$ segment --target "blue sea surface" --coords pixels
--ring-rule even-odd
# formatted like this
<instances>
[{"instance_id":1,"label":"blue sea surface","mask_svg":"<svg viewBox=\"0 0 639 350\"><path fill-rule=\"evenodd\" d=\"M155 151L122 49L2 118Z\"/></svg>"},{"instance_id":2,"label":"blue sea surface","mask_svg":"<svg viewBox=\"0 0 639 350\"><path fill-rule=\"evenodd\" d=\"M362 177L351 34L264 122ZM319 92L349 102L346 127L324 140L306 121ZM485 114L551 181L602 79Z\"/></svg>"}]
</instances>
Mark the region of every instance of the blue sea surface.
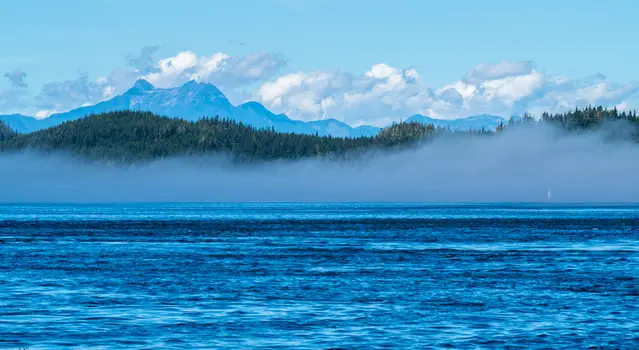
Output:
<instances>
[{"instance_id":1,"label":"blue sea surface","mask_svg":"<svg viewBox=\"0 0 639 350\"><path fill-rule=\"evenodd\" d=\"M464 205L388 204L122 204L100 205L0 204L0 348L59 349L157 349L274 348L315 349L392 348L413 349L436 348L564 348L639 349L639 206L586 206L523 204Z\"/></svg>"}]
</instances>

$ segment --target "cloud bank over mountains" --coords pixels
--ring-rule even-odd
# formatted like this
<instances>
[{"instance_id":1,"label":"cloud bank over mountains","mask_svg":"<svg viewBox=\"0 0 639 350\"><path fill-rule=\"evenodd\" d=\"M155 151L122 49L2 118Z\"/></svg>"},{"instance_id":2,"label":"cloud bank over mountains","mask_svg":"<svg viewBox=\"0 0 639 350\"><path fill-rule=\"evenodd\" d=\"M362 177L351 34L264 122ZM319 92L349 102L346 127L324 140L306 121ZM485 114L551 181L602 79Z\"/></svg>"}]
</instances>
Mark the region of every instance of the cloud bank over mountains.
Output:
<instances>
[{"instance_id":1,"label":"cloud bank over mountains","mask_svg":"<svg viewBox=\"0 0 639 350\"><path fill-rule=\"evenodd\" d=\"M460 80L439 88L430 88L415 70L394 68L384 64L378 64L362 75L356 76L346 73L321 71L292 73L266 83L257 90L257 99L273 110L285 113L293 118L308 120L318 117L323 118L331 116L354 125L365 123L383 125L392 120L415 114L447 119L483 114L489 114L507 117L529 112L535 115L544 111L557 112L590 104L626 108L634 107L631 101L638 96L639 83L617 84L600 75L579 79L548 75L536 69L532 62L504 62L494 64L479 64L472 69Z\"/></svg>"},{"instance_id":2,"label":"cloud bank over mountains","mask_svg":"<svg viewBox=\"0 0 639 350\"><path fill-rule=\"evenodd\" d=\"M333 118L355 126L365 124L381 126L418 114L445 119L451 119L482 114L489 114L507 117L527 112L537 115L543 111L557 112L592 104L625 109L636 108L639 101L639 82L621 83L612 82L601 74L580 78L549 74L538 68L532 61L481 63L472 68L458 80L444 86L432 87L416 69L395 67L382 63L376 64L364 73L351 73L334 70L297 71L288 69L288 61L282 55L266 52L235 56L219 52L208 56L189 51L180 52L173 56L157 59L158 46L149 46L141 49L139 53L125 57L125 66L114 69L106 76L94 78L83 72L73 79L45 84L37 94L29 93L27 72L16 70L3 75L6 80L5 88L0 87L0 114L21 112L42 118L54 113L97 103L124 92L138 79L146 79L157 87L167 88L179 86L190 80L216 85L236 103L252 100L260 102L275 113L284 113L292 118L306 121Z\"/></svg>"}]
</instances>

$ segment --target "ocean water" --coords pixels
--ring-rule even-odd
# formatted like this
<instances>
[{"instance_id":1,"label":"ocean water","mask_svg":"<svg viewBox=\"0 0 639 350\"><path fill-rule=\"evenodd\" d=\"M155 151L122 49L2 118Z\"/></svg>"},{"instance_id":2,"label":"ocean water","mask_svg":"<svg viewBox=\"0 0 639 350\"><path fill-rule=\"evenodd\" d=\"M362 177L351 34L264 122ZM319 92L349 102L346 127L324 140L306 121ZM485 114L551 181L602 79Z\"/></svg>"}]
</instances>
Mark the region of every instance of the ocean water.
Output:
<instances>
[{"instance_id":1,"label":"ocean water","mask_svg":"<svg viewBox=\"0 0 639 350\"><path fill-rule=\"evenodd\" d=\"M125 204L119 205L0 205L0 348L57 349L216 349L278 348L311 349L398 348L407 349L442 348L562 348L639 349L639 206L340 204Z\"/></svg>"}]
</instances>

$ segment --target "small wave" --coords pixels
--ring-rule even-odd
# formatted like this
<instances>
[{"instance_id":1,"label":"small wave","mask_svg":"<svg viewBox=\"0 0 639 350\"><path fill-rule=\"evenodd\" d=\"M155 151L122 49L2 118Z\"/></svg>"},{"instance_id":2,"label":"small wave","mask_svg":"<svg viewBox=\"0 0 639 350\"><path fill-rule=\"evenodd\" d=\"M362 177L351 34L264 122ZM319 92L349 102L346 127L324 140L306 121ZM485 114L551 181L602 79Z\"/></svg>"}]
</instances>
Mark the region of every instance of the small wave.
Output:
<instances>
[{"instance_id":1,"label":"small wave","mask_svg":"<svg viewBox=\"0 0 639 350\"><path fill-rule=\"evenodd\" d=\"M368 245L368 249L382 251L439 251L478 251L482 252L487 251L501 252L518 251L560 252L578 252L582 251L603 252L635 252L639 251L639 241L635 243L594 245L582 244L570 244L560 243L553 245L544 244L526 243L505 244L501 243L495 244L459 244L455 243L447 244L408 244L386 243L372 243Z\"/></svg>"}]
</instances>

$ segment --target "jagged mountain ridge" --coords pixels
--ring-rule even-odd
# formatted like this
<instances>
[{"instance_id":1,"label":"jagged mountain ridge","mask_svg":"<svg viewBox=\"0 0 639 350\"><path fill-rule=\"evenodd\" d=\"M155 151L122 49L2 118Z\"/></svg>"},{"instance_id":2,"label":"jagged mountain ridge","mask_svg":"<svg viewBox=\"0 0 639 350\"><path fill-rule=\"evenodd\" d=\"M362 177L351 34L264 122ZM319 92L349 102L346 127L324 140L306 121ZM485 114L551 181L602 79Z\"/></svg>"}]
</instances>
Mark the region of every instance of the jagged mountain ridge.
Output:
<instances>
[{"instance_id":1,"label":"jagged mountain ridge","mask_svg":"<svg viewBox=\"0 0 639 350\"><path fill-rule=\"evenodd\" d=\"M0 121L4 122L16 131L24 133L43 129L93 114L125 110L146 111L161 115L194 121L206 117L212 117L216 116L225 117L260 128L274 128L279 131L300 133L339 136L346 137L371 136L376 134L380 129L372 126L352 127L334 119L321 120L309 122L290 119L285 114L274 114L257 102L248 102L234 107L224 94L214 85L191 81L179 87L166 89L156 88L146 80L138 80L128 91L109 100L101 102L95 105L82 107L63 113L54 114L44 119L37 119L21 115L0 116Z\"/></svg>"},{"instance_id":2,"label":"jagged mountain ridge","mask_svg":"<svg viewBox=\"0 0 639 350\"><path fill-rule=\"evenodd\" d=\"M213 85L191 81L179 87L165 89L155 87L146 80L139 80L123 94L91 106L80 107L64 113L54 114L44 120L17 114L0 116L0 120L16 131L26 133L43 129L93 114L125 110L146 111L161 115L193 121L206 117L226 117L259 128L274 128L278 131L311 134L328 135L339 137L373 136L379 132L380 128L371 126L352 127L335 119L329 119L306 122L291 119L284 114L275 114L258 102L248 102L234 106L220 90ZM503 121L501 117L483 116L452 120L442 120L416 115L406 120L446 127L450 126L452 130L487 129L494 129L499 123L496 118Z\"/></svg>"}]
</instances>

